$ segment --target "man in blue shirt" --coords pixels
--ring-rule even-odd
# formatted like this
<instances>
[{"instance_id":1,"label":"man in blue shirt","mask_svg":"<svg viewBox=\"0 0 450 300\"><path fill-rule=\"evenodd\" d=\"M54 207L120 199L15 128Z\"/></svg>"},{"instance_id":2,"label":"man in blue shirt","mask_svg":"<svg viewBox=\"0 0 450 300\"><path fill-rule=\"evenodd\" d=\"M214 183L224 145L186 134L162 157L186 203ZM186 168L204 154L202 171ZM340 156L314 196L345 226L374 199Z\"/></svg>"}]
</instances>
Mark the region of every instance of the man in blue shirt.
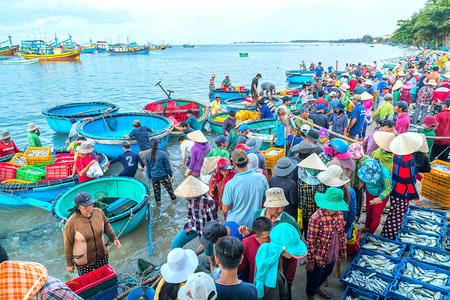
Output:
<instances>
[{"instance_id":1,"label":"man in blue shirt","mask_svg":"<svg viewBox=\"0 0 450 300\"><path fill-rule=\"evenodd\" d=\"M190 109L186 111L186 116L189 118L186 121L186 122L194 131L196 130L200 130L200 126L197 120L193 114L192 109L191 111Z\"/></svg>"},{"instance_id":2,"label":"man in blue shirt","mask_svg":"<svg viewBox=\"0 0 450 300\"><path fill-rule=\"evenodd\" d=\"M269 108L265 103L265 101L264 99L260 99L258 102L259 109L260 113L261 114L260 119L265 119L274 118L274 117Z\"/></svg>"},{"instance_id":3,"label":"man in blue shirt","mask_svg":"<svg viewBox=\"0 0 450 300\"><path fill-rule=\"evenodd\" d=\"M289 129L289 116L287 116L285 111L282 107L278 108L277 117L278 117L275 121L275 131L270 144L270 147L272 147L275 140L275 147L285 149L287 142L286 137L287 139L287 133Z\"/></svg>"},{"instance_id":4,"label":"man in blue shirt","mask_svg":"<svg viewBox=\"0 0 450 300\"><path fill-rule=\"evenodd\" d=\"M132 139L134 137L136 140L139 146L140 150L139 154L142 160L144 159L147 153L151 150L150 143L150 139L148 135L148 133L153 133L153 129L151 129L145 126L141 126L140 120L136 120L132 122L134 128L129 135L124 135L124 137L128 140Z\"/></svg>"},{"instance_id":5,"label":"man in blue shirt","mask_svg":"<svg viewBox=\"0 0 450 300\"><path fill-rule=\"evenodd\" d=\"M354 104L354 108L352 112L351 113L349 129L349 133L348 137L352 139L356 139L356 137L362 130L364 122L365 116L365 109L363 105L361 103L361 96L359 95L355 95L351 97L352 103Z\"/></svg>"},{"instance_id":6,"label":"man in blue shirt","mask_svg":"<svg viewBox=\"0 0 450 300\"><path fill-rule=\"evenodd\" d=\"M384 87L387 86L388 86L388 81L387 83L388 77L385 75L382 76L382 80L378 85L378 93L381 94L383 90Z\"/></svg>"},{"instance_id":7,"label":"man in blue shirt","mask_svg":"<svg viewBox=\"0 0 450 300\"><path fill-rule=\"evenodd\" d=\"M317 67L315 69L315 73L314 73L316 77L321 78L323 74L324 70L322 66L322 64L323 63L319 62Z\"/></svg>"},{"instance_id":8,"label":"man in blue shirt","mask_svg":"<svg viewBox=\"0 0 450 300\"><path fill-rule=\"evenodd\" d=\"M363 85L364 81L360 79L359 78L357 85L353 91L355 95L356 94L361 95L363 93L367 91L367 90Z\"/></svg>"},{"instance_id":9,"label":"man in blue shirt","mask_svg":"<svg viewBox=\"0 0 450 300\"><path fill-rule=\"evenodd\" d=\"M131 145L128 141L124 141L122 145L124 153L104 164L103 167L115 162L120 162L124 168L122 172L117 176L130 177L134 177L138 168L138 162L143 169L145 166L144 162L140 156L136 153L130 150Z\"/></svg>"},{"instance_id":10,"label":"man in blue shirt","mask_svg":"<svg viewBox=\"0 0 450 300\"><path fill-rule=\"evenodd\" d=\"M324 104L320 104L317 106L317 110L316 113L312 114L309 115L309 117L314 123L315 124L323 128L329 129L329 123L328 116L325 114L326 108Z\"/></svg>"}]
</instances>

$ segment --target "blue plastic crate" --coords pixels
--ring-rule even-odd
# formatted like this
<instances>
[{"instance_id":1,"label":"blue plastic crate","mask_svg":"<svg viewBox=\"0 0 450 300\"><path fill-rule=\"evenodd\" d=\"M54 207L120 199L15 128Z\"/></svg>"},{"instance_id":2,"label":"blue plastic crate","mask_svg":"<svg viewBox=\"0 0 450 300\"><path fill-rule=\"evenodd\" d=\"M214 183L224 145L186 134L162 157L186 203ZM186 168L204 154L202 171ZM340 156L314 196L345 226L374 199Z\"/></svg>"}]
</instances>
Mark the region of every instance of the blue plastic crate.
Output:
<instances>
[{"instance_id":1,"label":"blue plastic crate","mask_svg":"<svg viewBox=\"0 0 450 300\"><path fill-rule=\"evenodd\" d=\"M94 296L87 299L85 300L111 300L115 298L118 294L118 284L116 283L115 285L105 290Z\"/></svg>"},{"instance_id":2,"label":"blue plastic crate","mask_svg":"<svg viewBox=\"0 0 450 300\"><path fill-rule=\"evenodd\" d=\"M448 300L449 298L450 291L427 284L420 281L415 280L408 277L403 276L399 276L391 285L389 291L389 298L391 299L395 299L410 300L410 298L401 295L397 293L396 292L399 282L404 282L413 284L417 284L421 285L425 288L431 290L431 291L440 292L444 295L443 300Z\"/></svg>"},{"instance_id":3,"label":"blue plastic crate","mask_svg":"<svg viewBox=\"0 0 450 300\"><path fill-rule=\"evenodd\" d=\"M352 265L344 274L340 279L340 281L344 283L348 286L375 294L382 297L382 298L386 296L389 290L390 286L393 281L393 278L373 271L362 267ZM383 292L384 293L379 293L365 288L349 282L346 279L353 270L359 270L364 273L376 273L375 277L377 277L388 283L387 287L386 288Z\"/></svg>"},{"instance_id":4,"label":"blue plastic crate","mask_svg":"<svg viewBox=\"0 0 450 300\"><path fill-rule=\"evenodd\" d=\"M408 208L407 213L406 211L405 217L409 217L409 216L411 212L411 210L421 210L431 212L433 212L442 216L441 221L442 222L438 222L444 224L445 224L446 216L447 213L445 212L440 211L436 210L429 209L421 207L414 206L410 205ZM415 218L411 217L410 218L414 219Z\"/></svg>"},{"instance_id":5,"label":"blue plastic crate","mask_svg":"<svg viewBox=\"0 0 450 300\"><path fill-rule=\"evenodd\" d=\"M391 277L395 277L397 269L398 269L401 263L401 259L396 258L373 251L365 250L367 249L362 249L356 256L353 260L351 264L360 267L357 264L361 258L362 255L368 255L370 256L379 255L387 258L397 265L395 269L393 270L393 274L388 274L382 273L371 268L366 268L380 274Z\"/></svg>"},{"instance_id":6,"label":"blue plastic crate","mask_svg":"<svg viewBox=\"0 0 450 300\"><path fill-rule=\"evenodd\" d=\"M364 248L365 250L374 251L378 253L380 253L385 254L385 253L377 251L376 249L369 249L364 247L364 246L367 242L367 238L370 237L386 242L396 245L400 246L400 250L396 256L391 255L395 258L401 258L402 255L406 248L406 244L396 241L392 240L368 233L367 233L363 239L361 243L361 248Z\"/></svg>"},{"instance_id":7,"label":"blue plastic crate","mask_svg":"<svg viewBox=\"0 0 450 300\"><path fill-rule=\"evenodd\" d=\"M350 296L354 298L364 297L368 299L379 300L379 296L378 296L375 294L348 286L345 291L342 297L341 296L341 300L346 300L344 299L348 296Z\"/></svg>"},{"instance_id":8,"label":"blue plastic crate","mask_svg":"<svg viewBox=\"0 0 450 300\"><path fill-rule=\"evenodd\" d=\"M449 276L449 280L448 280L445 288L447 289L450 288L450 271L430 265L425 263L419 262L413 259L408 258L404 260L403 260L401 264L397 270L397 275L406 277L412 278L408 276L407 276L403 274L406 269L407 262L415 266L417 266L425 270L432 270L445 274ZM411 279L414 279L420 281L420 280L413 278ZM427 283L431 285L433 284L429 283Z\"/></svg>"},{"instance_id":9,"label":"blue plastic crate","mask_svg":"<svg viewBox=\"0 0 450 300\"><path fill-rule=\"evenodd\" d=\"M442 237L440 236L429 234L421 232L420 233L418 232L405 229L400 229L397 236L397 241L405 244L409 246L412 245L416 245L423 246L431 248L441 249L442 247ZM404 242L399 240L401 232L402 233L408 233L408 232L412 233L417 234L428 236L433 238L437 240L436 246L427 246L419 244L415 244Z\"/></svg>"},{"instance_id":10,"label":"blue plastic crate","mask_svg":"<svg viewBox=\"0 0 450 300\"><path fill-rule=\"evenodd\" d=\"M403 222L402 227L402 229L410 230L410 231L422 233L426 233L426 232L414 230L412 229L406 228L406 224L411 221L414 221L418 223L423 224L436 225L440 227L440 233L435 235L438 235L442 237L444 237L445 233L445 228L446 226L444 224L432 222L430 221L424 221L415 219L408 217L406 217ZM433 233L429 233L427 234L431 234Z\"/></svg>"},{"instance_id":11,"label":"blue plastic crate","mask_svg":"<svg viewBox=\"0 0 450 300\"><path fill-rule=\"evenodd\" d=\"M413 245L410 250L407 256L407 258L434 266L444 269L450 270L450 262L449 265L441 264L432 262L428 260L423 261L412 257L417 249L418 249L435 253L441 255L445 255L450 256L450 252L434 248L426 247L417 245Z\"/></svg>"}]
</instances>

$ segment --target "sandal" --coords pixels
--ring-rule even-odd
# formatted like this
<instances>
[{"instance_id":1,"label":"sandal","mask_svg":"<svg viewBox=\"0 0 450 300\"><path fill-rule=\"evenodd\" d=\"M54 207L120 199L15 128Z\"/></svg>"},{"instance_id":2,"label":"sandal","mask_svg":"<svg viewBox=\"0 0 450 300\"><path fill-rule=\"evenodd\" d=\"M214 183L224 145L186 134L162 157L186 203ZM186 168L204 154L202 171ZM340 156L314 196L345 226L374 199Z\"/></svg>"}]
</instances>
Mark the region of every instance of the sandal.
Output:
<instances>
[{"instance_id":1,"label":"sandal","mask_svg":"<svg viewBox=\"0 0 450 300\"><path fill-rule=\"evenodd\" d=\"M321 289L326 293L324 294L320 294L322 293L317 292L318 295L326 299L330 299L332 298L332 294L327 292L325 289Z\"/></svg>"}]
</instances>

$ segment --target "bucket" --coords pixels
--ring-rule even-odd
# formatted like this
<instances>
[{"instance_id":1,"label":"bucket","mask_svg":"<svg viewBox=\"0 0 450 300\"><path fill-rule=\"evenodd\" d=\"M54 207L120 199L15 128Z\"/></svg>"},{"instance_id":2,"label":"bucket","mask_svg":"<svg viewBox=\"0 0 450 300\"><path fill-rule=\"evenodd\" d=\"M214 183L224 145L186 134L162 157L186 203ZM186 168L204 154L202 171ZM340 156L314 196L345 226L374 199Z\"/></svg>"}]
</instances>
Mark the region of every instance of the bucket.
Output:
<instances>
[{"instance_id":1,"label":"bucket","mask_svg":"<svg viewBox=\"0 0 450 300\"><path fill-rule=\"evenodd\" d=\"M148 286L144 286L140 287L137 287L131 291L129 295L127 296L127 300L150 300L154 299L155 293L156 293L154 289ZM145 289L145 291L143 295L142 294L142 290Z\"/></svg>"}]
</instances>

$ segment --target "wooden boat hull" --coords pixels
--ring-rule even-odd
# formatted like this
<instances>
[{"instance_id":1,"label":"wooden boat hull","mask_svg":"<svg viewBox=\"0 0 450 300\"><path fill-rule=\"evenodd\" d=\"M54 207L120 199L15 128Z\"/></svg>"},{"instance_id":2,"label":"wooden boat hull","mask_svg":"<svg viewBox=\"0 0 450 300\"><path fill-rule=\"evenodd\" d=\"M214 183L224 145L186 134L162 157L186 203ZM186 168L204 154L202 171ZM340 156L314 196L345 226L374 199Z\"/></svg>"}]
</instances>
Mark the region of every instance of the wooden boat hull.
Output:
<instances>
[{"instance_id":1,"label":"wooden boat hull","mask_svg":"<svg viewBox=\"0 0 450 300\"><path fill-rule=\"evenodd\" d=\"M67 52L59 54L32 54L20 52L19 54L24 58L27 59L32 59L39 58L40 61L72 61L79 60L80 58L80 50L75 50L73 51Z\"/></svg>"},{"instance_id":2,"label":"wooden boat hull","mask_svg":"<svg viewBox=\"0 0 450 300\"><path fill-rule=\"evenodd\" d=\"M17 56L19 51L19 47L17 44L16 46L12 46L0 47L0 56Z\"/></svg>"},{"instance_id":3,"label":"wooden boat hull","mask_svg":"<svg viewBox=\"0 0 450 300\"><path fill-rule=\"evenodd\" d=\"M216 94L220 95L221 99L221 103L224 104L227 100L242 97L248 97L250 94L250 90L246 89L243 91L223 91L220 89L217 89L210 91L209 96L211 101L213 101L215 98Z\"/></svg>"},{"instance_id":4,"label":"wooden boat hull","mask_svg":"<svg viewBox=\"0 0 450 300\"><path fill-rule=\"evenodd\" d=\"M148 49L136 50L124 52L117 52L109 51L110 55L143 55L150 54L150 50L147 48Z\"/></svg>"},{"instance_id":5,"label":"wooden boat hull","mask_svg":"<svg viewBox=\"0 0 450 300\"><path fill-rule=\"evenodd\" d=\"M3 61L2 64L9 65L24 65L37 63L39 60L39 58L34 58L36 59L24 60L13 60Z\"/></svg>"},{"instance_id":6,"label":"wooden boat hull","mask_svg":"<svg viewBox=\"0 0 450 300\"><path fill-rule=\"evenodd\" d=\"M238 111L242 110L246 110L255 111L256 109L256 105L254 104L242 104L242 102L246 99L244 98L236 98L234 99L230 99L226 101L226 108L228 112L232 110ZM270 100L267 98L264 99L266 100L273 104L274 107L278 106L282 104L282 101L278 99L274 99Z\"/></svg>"},{"instance_id":7,"label":"wooden boat hull","mask_svg":"<svg viewBox=\"0 0 450 300\"><path fill-rule=\"evenodd\" d=\"M80 49L80 53L95 53L97 48L95 47L97 46L88 46L90 47L85 47Z\"/></svg>"},{"instance_id":8,"label":"wooden boat hull","mask_svg":"<svg viewBox=\"0 0 450 300\"><path fill-rule=\"evenodd\" d=\"M228 112L223 112L209 117L208 119L208 123L209 123L212 130L214 132L220 135L224 134L223 133L223 132L222 125L223 127L223 122L220 122L216 121L217 118L226 116L226 117L230 116Z\"/></svg>"},{"instance_id":9,"label":"wooden boat hull","mask_svg":"<svg viewBox=\"0 0 450 300\"><path fill-rule=\"evenodd\" d=\"M93 118L93 121L88 119L78 125L77 132L95 144L96 150L104 154L110 158L114 158L123 153L122 143L126 140L124 135L128 135L133 129L132 124L134 120L139 120L143 126L154 129L154 133L149 133L149 139L156 138L160 140L160 144L159 149L163 149L167 144L169 137L167 129L172 129L172 123L168 118L153 114L147 113L120 113L118 114L103 115ZM131 150L137 153L140 151L135 139L130 139Z\"/></svg>"},{"instance_id":10,"label":"wooden boat hull","mask_svg":"<svg viewBox=\"0 0 450 300\"><path fill-rule=\"evenodd\" d=\"M52 209L52 213L58 223L68 219L70 213L68 210L74 207L73 200L75 195L80 192L88 192L95 201L101 195L108 197L127 197L136 201L138 204L123 213L108 219L117 236L123 237L137 228L145 217L146 210L149 200L148 192L145 185L139 181L131 178L117 177L106 177L80 184L73 188L59 195L54 202Z\"/></svg>"}]
</instances>

